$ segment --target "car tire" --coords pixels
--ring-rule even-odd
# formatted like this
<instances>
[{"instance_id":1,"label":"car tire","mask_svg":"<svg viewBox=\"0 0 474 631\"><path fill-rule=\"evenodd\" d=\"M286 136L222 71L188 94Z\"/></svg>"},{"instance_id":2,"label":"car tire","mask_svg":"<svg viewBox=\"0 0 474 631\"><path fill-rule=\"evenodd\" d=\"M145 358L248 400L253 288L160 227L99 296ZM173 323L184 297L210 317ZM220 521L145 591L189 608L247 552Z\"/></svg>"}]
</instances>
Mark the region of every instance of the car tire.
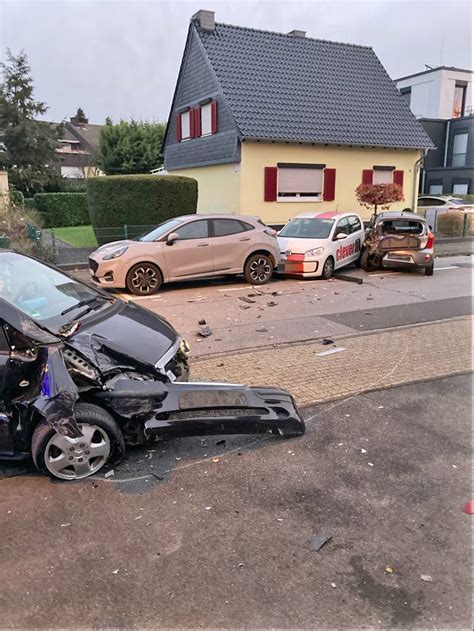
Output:
<instances>
[{"instance_id":1,"label":"car tire","mask_svg":"<svg viewBox=\"0 0 474 631\"><path fill-rule=\"evenodd\" d=\"M125 443L122 432L116 422L110 414L99 406L87 403L77 403L75 409L75 418L84 435L82 439L71 439L58 433L45 421L41 421L34 430L31 443L31 452L34 464L39 471L54 478L65 480L74 480L83 479L95 474L108 464L115 464L121 459L125 452ZM68 461L63 461L62 455L66 456Z\"/></svg>"},{"instance_id":2,"label":"car tire","mask_svg":"<svg viewBox=\"0 0 474 631\"><path fill-rule=\"evenodd\" d=\"M331 278L333 276L334 270L334 261L333 257L329 256L326 260L323 265L321 276L322 280L327 280Z\"/></svg>"},{"instance_id":3,"label":"car tire","mask_svg":"<svg viewBox=\"0 0 474 631\"><path fill-rule=\"evenodd\" d=\"M425 268L425 275L428 276L433 276L434 272L434 262L432 262L431 265Z\"/></svg>"},{"instance_id":4,"label":"car tire","mask_svg":"<svg viewBox=\"0 0 474 631\"><path fill-rule=\"evenodd\" d=\"M160 288L163 282L163 278L161 272L157 266L151 263L140 263L133 266L129 271L126 278L126 286L128 291L134 295L143 296L147 296L155 294Z\"/></svg>"},{"instance_id":5,"label":"car tire","mask_svg":"<svg viewBox=\"0 0 474 631\"><path fill-rule=\"evenodd\" d=\"M244 267L244 275L245 279L249 284L256 285L261 285L266 283L273 277L274 266L271 257L265 254L253 254L246 260Z\"/></svg>"},{"instance_id":6,"label":"car tire","mask_svg":"<svg viewBox=\"0 0 474 631\"><path fill-rule=\"evenodd\" d=\"M364 249L361 255L360 260L360 265L363 270L367 272L373 271L377 269L377 268L373 263L369 254L368 250Z\"/></svg>"}]
</instances>

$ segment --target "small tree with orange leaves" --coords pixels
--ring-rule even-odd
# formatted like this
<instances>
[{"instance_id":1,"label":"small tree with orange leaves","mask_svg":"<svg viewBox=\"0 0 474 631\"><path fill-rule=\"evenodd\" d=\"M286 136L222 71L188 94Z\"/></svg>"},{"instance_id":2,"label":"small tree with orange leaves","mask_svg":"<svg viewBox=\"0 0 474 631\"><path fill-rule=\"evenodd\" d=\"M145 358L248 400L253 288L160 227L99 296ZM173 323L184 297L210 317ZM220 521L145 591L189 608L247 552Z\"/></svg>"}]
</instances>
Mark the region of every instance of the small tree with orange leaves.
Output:
<instances>
[{"instance_id":1,"label":"small tree with orange leaves","mask_svg":"<svg viewBox=\"0 0 474 631\"><path fill-rule=\"evenodd\" d=\"M373 214L376 215L378 209L387 210L393 202L404 201L404 199L402 187L397 184L360 184L355 190L356 198L360 204L369 209L373 209Z\"/></svg>"}]
</instances>

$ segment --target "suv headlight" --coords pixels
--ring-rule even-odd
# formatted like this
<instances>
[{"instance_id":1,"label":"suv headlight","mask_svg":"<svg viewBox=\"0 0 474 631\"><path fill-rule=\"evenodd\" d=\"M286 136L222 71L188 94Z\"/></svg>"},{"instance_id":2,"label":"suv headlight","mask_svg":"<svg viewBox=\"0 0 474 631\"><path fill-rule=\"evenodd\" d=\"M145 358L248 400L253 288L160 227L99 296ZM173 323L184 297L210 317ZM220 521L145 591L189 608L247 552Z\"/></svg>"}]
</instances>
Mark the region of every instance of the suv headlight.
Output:
<instances>
[{"instance_id":1,"label":"suv headlight","mask_svg":"<svg viewBox=\"0 0 474 631\"><path fill-rule=\"evenodd\" d=\"M103 260L109 260L117 258L124 254L127 250L129 246L122 246L122 247L115 249L103 256Z\"/></svg>"},{"instance_id":2,"label":"suv headlight","mask_svg":"<svg viewBox=\"0 0 474 631\"><path fill-rule=\"evenodd\" d=\"M324 248L320 247L306 251L305 254L305 258L308 257L312 257L317 256L323 253Z\"/></svg>"}]
</instances>

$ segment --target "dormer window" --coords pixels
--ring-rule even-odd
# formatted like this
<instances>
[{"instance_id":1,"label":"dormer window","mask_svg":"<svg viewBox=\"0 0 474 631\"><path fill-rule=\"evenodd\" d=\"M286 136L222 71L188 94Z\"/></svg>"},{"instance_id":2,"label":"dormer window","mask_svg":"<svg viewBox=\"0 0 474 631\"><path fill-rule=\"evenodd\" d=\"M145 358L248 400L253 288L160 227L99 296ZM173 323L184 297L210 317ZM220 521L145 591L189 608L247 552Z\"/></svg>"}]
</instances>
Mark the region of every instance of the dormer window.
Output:
<instances>
[{"instance_id":1,"label":"dormer window","mask_svg":"<svg viewBox=\"0 0 474 631\"><path fill-rule=\"evenodd\" d=\"M212 102L206 104L201 106L201 136L210 135L212 132Z\"/></svg>"},{"instance_id":2,"label":"dormer window","mask_svg":"<svg viewBox=\"0 0 474 631\"><path fill-rule=\"evenodd\" d=\"M191 111L186 111L181 114L181 140L187 140L191 138L191 125L190 123Z\"/></svg>"}]
</instances>

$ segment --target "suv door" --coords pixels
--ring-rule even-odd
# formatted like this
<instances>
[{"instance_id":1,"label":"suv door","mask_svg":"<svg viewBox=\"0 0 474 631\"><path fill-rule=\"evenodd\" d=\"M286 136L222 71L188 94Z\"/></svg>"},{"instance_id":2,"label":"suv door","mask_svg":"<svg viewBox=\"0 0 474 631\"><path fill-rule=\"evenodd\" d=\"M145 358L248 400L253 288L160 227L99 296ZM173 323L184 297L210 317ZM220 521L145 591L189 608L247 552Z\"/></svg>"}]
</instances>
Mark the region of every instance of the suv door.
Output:
<instances>
[{"instance_id":1,"label":"suv door","mask_svg":"<svg viewBox=\"0 0 474 631\"><path fill-rule=\"evenodd\" d=\"M212 220L214 271L217 274L221 273L242 272L245 261L252 250L253 240L252 230L255 232L255 228L251 225L236 219L219 218Z\"/></svg>"},{"instance_id":2,"label":"suv door","mask_svg":"<svg viewBox=\"0 0 474 631\"><path fill-rule=\"evenodd\" d=\"M164 249L164 257L170 280L174 280L187 277L191 278L200 275L212 274L213 270L213 261L212 242L209 231L209 220L205 219L200 219L191 221L174 231L180 237L175 241L169 244L165 238Z\"/></svg>"},{"instance_id":3,"label":"suv door","mask_svg":"<svg viewBox=\"0 0 474 631\"><path fill-rule=\"evenodd\" d=\"M9 419L6 413L6 400L7 395L6 391L7 381L7 372L9 367L10 357L10 348L4 330L2 321L0 319L0 454L12 454L12 444L9 425Z\"/></svg>"}]
</instances>

